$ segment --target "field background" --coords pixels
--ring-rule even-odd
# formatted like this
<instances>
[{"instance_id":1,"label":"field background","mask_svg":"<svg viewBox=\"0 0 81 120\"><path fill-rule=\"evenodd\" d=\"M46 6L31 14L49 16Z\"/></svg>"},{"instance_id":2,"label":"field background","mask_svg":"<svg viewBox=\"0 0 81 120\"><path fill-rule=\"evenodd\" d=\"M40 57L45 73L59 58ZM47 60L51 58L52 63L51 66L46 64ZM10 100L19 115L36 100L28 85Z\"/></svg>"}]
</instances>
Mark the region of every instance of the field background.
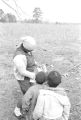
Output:
<instances>
[{"instance_id":1,"label":"field background","mask_svg":"<svg viewBox=\"0 0 81 120\"><path fill-rule=\"evenodd\" d=\"M21 92L18 84L13 75L13 61L12 63L13 58L13 54L16 47L21 41L18 39L22 36L27 35L33 36L36 40L38 44L38 46L34 53L35 57L35 58L38 62L42 64L43 63L47 65L48 71L49 71L53 69L58 70L62 75L62 86L65 87L66 90L71 102L71 110L70 119L68 120L81 120L81 25L79 24L37 24L17 23L9 23L2 24L1 22L0 27L0 120L16 120L16 119L13 115L13 111L19 98L22 97L22 93Z\"/></svg>"}]
</instances>

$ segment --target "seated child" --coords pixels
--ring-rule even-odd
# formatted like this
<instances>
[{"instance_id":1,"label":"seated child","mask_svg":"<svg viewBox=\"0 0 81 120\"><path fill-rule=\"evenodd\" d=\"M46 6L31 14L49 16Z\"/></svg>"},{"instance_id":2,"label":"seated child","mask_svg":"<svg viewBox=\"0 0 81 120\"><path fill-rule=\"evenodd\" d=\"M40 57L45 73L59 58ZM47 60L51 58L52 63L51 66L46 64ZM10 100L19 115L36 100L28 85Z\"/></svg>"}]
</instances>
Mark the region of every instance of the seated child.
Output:
<instances>
[{"instance_id":1,"label":"seated child","mask_svg":"<svg viewBox=\"0 0 81 120\"><path fill-rule=\"evenodd\" d=\"M37 101L35 108L33 112L33 119L36 120L40 120L38 119L43 120L68 120L70 111L70 107L71 107L69 100L65 91L63 88L58 87L61 82L61 75L56 71L52 71L48 74L47 79L48 88L47 86L43 89L40 90L39 93Z\"/></svg>"}]
</instances>

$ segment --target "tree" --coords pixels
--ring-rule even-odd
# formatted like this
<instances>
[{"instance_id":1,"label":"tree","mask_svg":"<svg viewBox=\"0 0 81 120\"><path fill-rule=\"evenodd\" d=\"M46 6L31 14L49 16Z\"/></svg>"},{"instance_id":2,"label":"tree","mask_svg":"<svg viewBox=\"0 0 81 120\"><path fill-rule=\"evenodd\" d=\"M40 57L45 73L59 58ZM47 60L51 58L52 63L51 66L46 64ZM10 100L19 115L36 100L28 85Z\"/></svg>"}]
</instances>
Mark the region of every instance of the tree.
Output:
<instances>
[{"instance_id":1,"label":"tree","mask_svg":"<svg viewBox=\"0 0 81 120\"><path fill-rule=\"evenodd\" d=\"M8 18L8 22L16 22L16 18L15 15L10 14L12 13L8 13L6 14Z\"/></svg>"},{"instance_id":2,"label":"tree","mask_svg":"<svg viewBox=\"0 0 81 120\"><path fill-rule=\"evenodd\" d=\"M4 14L4 12L1 8L0 11L0 21L2 17Z\"/></svg>"},{"instance_id":3,"label":"tree","mask_svg":"<svg viewBox=\"0 0 81 120\"><path fill-rule=\"evenodd\" d=\"M16 18L15 15L10 14L12 13L6 13L8 14L4 14L1 19L0 21L3 22L16 22Z\"/></svg>"},{"instance_id":4,"label":"tree","mask_svg":"<svg viewBox=\"0 0 81 120\"><path fill-rule=\"evenodd\" d=\"M37 22L41 22L42 11L41 10L39 7L36 7L33 12L33 16L34 22L39 23Z\"/></svg>"}]
</instances>

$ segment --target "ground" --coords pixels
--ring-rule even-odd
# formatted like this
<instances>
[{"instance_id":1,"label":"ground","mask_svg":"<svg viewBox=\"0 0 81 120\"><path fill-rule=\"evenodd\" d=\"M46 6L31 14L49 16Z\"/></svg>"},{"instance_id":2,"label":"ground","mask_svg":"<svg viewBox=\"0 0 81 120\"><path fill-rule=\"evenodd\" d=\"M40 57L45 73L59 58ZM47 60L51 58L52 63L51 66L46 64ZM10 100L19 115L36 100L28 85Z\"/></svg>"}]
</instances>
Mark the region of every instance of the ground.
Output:
<instances>
[{"instance_id":1,"label":"ground","mask_svg":"<svg viewBox=\"0 0 81 120\"><path fill-rule=\"evenodd\" d=\"M66 90L71 103L71 111L69 120L81 120L81 73L81 25L79 24L30 24L18 23L2 24L1 22L0 27L0 120L16 120L16 119L13 115L13 111L17 103L18 99L22 97L22 94L18 84L14 77L13 72L13 61L12 63L14 51L15 50L17 45L21 42L19 38L22 36L27 35L29 35L34 36L38 44L38 46L34 53L35 57L35 59L41 63L42 64L46 64L49 72L51 69L58 70L62 75L62 84L61 84Z\"/></svg>"}]
</instances>

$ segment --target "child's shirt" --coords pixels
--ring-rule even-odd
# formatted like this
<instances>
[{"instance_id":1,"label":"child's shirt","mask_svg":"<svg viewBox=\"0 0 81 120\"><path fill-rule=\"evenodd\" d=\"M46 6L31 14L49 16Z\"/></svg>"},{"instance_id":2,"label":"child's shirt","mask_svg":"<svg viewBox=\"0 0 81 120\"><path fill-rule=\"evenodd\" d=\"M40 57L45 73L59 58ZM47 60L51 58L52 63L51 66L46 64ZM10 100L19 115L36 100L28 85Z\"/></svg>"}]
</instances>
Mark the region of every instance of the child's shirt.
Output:
<instances>
[{"instance_id":1,"label":"child's shirt","mask_svg":"<svg viewBox=\"0 0 81 120\"><path fill-rule=\"evenodd\" d=\"M44 119L42 118L49 120L54 119L52 120L56 119L55 120L59 118L61 118L63 120L68 120L70 109L70 103L68 98L63 88L53 88L47 87L44 89L40 90L39 97L38 95L37 103L34 110L33 115L33 119L35 120L40 119Z\"/></svg>"}]
</instances>

